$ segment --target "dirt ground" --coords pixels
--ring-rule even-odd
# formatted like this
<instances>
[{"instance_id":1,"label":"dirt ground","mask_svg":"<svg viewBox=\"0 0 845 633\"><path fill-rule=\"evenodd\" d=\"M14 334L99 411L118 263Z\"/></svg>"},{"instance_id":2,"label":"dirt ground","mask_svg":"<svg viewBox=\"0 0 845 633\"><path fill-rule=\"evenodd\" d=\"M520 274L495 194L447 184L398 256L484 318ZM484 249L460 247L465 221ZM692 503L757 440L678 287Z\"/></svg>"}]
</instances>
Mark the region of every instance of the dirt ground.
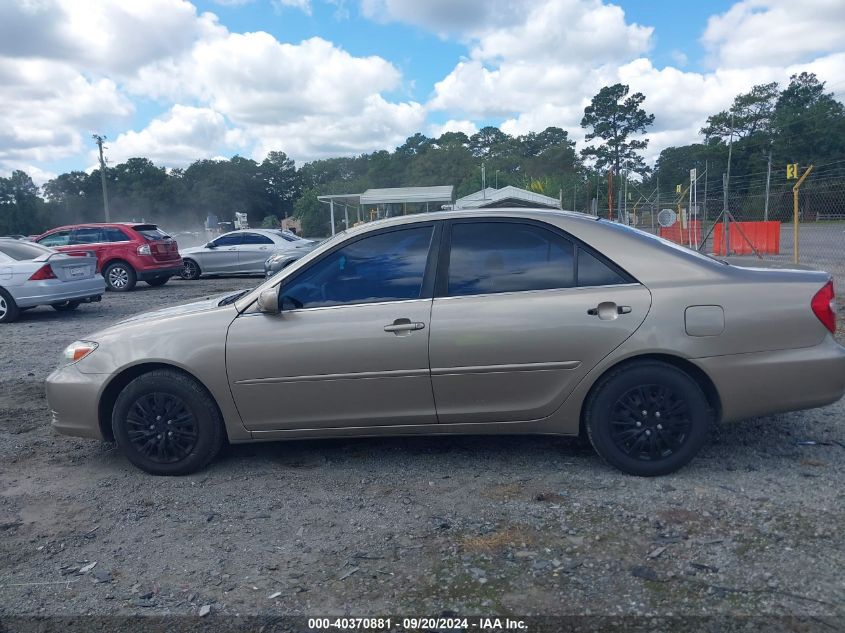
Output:
<instances>
[{"instance_id":1,"label":"dirt ground","mask_svg":"<svg viewBox=\"0 0 845 633\"><path fill-rule=\"evenodd\" d=\"M254 285L256 280L232 279L173 282L123 295L107 294L101 304L86 305L70 315L39 307L0 331L0 618L15 615L192 615L343 614L530 614L818 616L842 623L845 609L845 400L827 408L720 425L699 457L679 474L655 479L638 479L618 473L573 440L542 438L441 438L322 441L236 446L200 474L181 478L154 478L133 468L112 445L52 434L42 383L67 343L131 313Z\"/></svg>"}]
</instances>

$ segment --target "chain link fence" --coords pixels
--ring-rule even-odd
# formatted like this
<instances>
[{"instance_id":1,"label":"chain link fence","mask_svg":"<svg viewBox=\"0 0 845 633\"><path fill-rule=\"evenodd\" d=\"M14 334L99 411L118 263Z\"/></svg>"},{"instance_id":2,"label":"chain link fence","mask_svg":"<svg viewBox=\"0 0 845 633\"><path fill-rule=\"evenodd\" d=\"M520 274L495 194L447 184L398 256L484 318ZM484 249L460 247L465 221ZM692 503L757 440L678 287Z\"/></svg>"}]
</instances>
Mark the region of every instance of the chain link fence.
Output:
<instances>
[{"instance_id":1,"label":"chain link fence","mask_svg":"<svg viewBox=\"0 0 845 633\"><path fill-rule=\"evenodd\" d=\"M576 209L627 223L702 252L745 259L751 266L758 257L783 264L824 270L832 274L840 293L845 293L845 160L813 168L798 188L796 221L794 189L797 179L787 179L783 169L776 173L774 167L767 187L766 172L731 179L725 197L722 174L700 175L694 184L687 181L673 191L641 191L640 185L631 185L625 197L617 197L609 211L606 195L603 200L576 200ZM808 167L799 167L798 176L802 175Z\"/></svg>"}]
</instances>

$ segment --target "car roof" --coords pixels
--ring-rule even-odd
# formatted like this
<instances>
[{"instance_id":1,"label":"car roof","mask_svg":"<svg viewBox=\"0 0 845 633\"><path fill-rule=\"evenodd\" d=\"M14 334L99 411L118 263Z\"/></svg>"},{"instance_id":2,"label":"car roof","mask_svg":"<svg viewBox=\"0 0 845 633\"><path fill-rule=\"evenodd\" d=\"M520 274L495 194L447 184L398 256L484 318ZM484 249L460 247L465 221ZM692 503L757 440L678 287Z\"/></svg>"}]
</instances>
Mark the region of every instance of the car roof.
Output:
<instances>
[{"instance_id":1,"label":"car roof","mask_svg":"<svg viewBox=\"0 0 845 633\"><path fill-rule=\"evenodd\" d=\"M64 230L82 228L120 227L125 227L132 228L136 226L158 226L154 223L150 222L132 222L122 221L120 222L94 223L81 223L56 227L45 232L50 232L60 230Z\"/></svg>"}]
</instances>

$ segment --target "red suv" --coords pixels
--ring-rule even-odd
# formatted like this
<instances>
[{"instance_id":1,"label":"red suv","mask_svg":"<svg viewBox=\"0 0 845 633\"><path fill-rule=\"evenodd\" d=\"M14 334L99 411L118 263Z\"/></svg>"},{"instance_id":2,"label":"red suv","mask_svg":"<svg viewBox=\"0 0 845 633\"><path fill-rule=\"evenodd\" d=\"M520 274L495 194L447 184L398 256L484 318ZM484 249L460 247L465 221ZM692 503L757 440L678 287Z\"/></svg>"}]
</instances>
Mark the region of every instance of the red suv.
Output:
<instances>
[{"instance_id":1,"label":"red suv","mask_svg":"<svg viewBox=\"0 0 845 633\"><path fill-rule=\"evenodd\" d=\"M96 253L99 269L106 281L107 289L117 291L127 291L132 289L138 280L144 281L152 286L160 286L166 283L170 277L181 273L182 261L176 241L153 224L133 223L93 223L58 227L32 239L36 242L66 252L90 251Z\"/></svg>"}]
</instances>

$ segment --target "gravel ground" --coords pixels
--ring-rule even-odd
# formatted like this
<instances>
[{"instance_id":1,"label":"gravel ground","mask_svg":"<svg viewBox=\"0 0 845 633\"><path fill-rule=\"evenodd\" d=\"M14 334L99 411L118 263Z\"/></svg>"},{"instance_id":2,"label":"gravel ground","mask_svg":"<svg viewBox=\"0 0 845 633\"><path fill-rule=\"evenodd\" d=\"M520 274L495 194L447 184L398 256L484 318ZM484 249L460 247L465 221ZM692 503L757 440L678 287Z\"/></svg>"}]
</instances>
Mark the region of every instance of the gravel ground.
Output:
<instances>
[{"instance_id":1,"label":"gravel ground","mask_svg":"<svg viewBox=\"0 0 845 633\"><path fill-rule=\"evenodd\" d=\"M703 453L679 474L656 479L639 479L619 474L574 440L546 438L419 438L278 443L235 446L203 472L184 478L153 478L130 466L111 445L52 434L42 383L66 343L131 313L253 285L255 280L219 279L190 282L177 280L160 289L144 286L127 295L107 294L101 304L87 305L68 315L41 308L26 313L20 322L2 327L0 363L0 616L33 615L308 614L507 614L796 615L826 617L839 626L845 614L845 423L845 401L820 409L718 426Z\"/></svg>"}]
</instances>

